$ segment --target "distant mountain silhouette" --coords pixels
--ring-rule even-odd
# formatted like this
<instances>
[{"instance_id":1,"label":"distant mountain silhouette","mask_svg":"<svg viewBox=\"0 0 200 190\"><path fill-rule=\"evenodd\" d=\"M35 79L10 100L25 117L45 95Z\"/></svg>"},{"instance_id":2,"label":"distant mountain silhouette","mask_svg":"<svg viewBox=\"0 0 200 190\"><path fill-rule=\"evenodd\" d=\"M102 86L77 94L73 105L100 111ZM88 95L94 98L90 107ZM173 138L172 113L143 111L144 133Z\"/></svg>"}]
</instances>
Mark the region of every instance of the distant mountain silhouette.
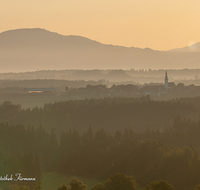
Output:
<instances>
[{"instance_id":1,"label":"distant mountain silhouette","mask_svg":"<svg viewBox=\"0 0 200 190\"><path fill-rule=\"evenodd\" d=\"M174 51L179 52L200 52L200 42L196 43L191 45L192 46L188 46L181 48L173 49L169 50L172 51L176 52Z\"/></svg>"},{"instance_id":2,"label":"distant mountain silhouette","mask_svg":"<svg viewBox=\"0 0 200 190\"><path fill-rule=\"evenodd\" d=\"M101 43L94 41L84 37L71 35L69 36L65 36L45 30L45 29L36 28L34 29L22 29L12 30L0 33L0 47L13 48L13 47L22 48L53 48L51 49L59 48L84 47L98 47L102 45Z\"/></svg>"},{"instance_id":3,"label":"distant mountain silhouette","mask_svg":"<svg viewBox=\"0 0 200 190\"><path fill-rule=\"evenodd\" d=\"M132 47L127 47L103 44L84 37L71 35L65 36L42 29L37 28L35 29L20 29L7 31L0 33L0 60L1 72L15 72L33 70L47 70L70 69L128 69L133 68L137 69L142 68L147 69L151 68L152 69L181 68L194 68L199 67L200 59L200 52L184 52L180 54L175 51L158 51L147 48L144 49Z\"/></svg>"}]
</instances>

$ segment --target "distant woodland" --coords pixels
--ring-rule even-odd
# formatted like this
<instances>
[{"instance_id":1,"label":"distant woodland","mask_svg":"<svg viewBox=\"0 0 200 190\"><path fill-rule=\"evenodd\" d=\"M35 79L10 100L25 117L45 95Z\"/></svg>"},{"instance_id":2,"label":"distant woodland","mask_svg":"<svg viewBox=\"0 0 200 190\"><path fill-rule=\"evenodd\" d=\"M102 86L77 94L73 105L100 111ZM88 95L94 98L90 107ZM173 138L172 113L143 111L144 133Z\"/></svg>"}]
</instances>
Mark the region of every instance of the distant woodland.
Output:
<instances>
[{"instance_id":1,"label":"distant woodland","mask_svg":"<svg viewBox=\"0 0 200 190\"><path fill-rule=\"evenodd\" d=\"M34 80L41 79L45 80L49 79L50 81L55 80L59 80L61 84L63 80L64 81L77 81L81 80L89 81L102 81L100 80L108 81L111 83L118 82L122 83L124 82L133 84L156 83L163 83L165 72L167 70L161 69L157 70L147 69L142 69L134 70L136 69L124 70L117 69L115 70L101 70L95 69L93 70L42 70L29 72L13 73L0 73L0 78L3 82L7 82L8 86L10 81L15 80ZM169 81L177 83L182 82L187 85L191 84L200 85L200 69L183 69L179 70L169 69L168 70ZM16 82L15 84L11 83L16 87ZM47 85L51 85L50 83ZM0 86L1 87L2 81Z\"/></svg>"},{"instance_id":2,"label":"distant woodland","mask_svg":"<svg viewBox=\"0 0 200 190\"><path fill-rule=\"evenodd\" d=\"M84 88L88 85L105 85L109 88L113 85L125 85L129 84L136 85L140 87L148 85L163 85L165 73L165 70L161 69L159 70L155 70L147 69L149 70L140 69L138 70L132 69L128 70L43 70L31 72L11 73L0 73L0 93L22 93L24 88L45 88L54 87L57 92L64 92L66 86L70 88L79 88L84 87ZM200 86L200 69L187 69L177 70L169 69L168 72L169 82L174 82L175 84L182 83L187 86L192 85Z\"/></svg>"}]
</instances>

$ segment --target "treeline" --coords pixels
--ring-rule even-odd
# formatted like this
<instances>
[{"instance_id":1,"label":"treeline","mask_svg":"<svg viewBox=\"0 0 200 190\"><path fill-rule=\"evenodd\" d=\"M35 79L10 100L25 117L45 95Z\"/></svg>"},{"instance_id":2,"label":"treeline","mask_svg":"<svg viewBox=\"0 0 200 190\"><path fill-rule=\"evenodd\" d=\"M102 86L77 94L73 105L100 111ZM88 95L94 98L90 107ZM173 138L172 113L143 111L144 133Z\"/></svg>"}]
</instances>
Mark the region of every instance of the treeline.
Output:
<instances>
[{"instance_id":1,"label":"treeline","mask_svg":"<svg viewBox=\"0 0 200 190\"><path fill-rule=\"evenodd\" d=\"M62 79L64 77L70 76L74 74L78 77L85 76L91 76L95 78L96 76L94 75L100 75L107 74L114 71L120 71L118 70L101 70L96 69L92 70L42 70L30 72L10 73L0 73L0 77L3 79L28 79L32 78L43 79L46 77L46 79L54 79L58 78ZM128 70L119 70L121 71L125 71L126 74L133 76L157 76L155 77L163 76L163 74L167 70L163 69L154 70L152 69L137 69L139 70L134 69L130 69ZM193 77L196 75L198 76L200 72L200 69L168 69L172 76L177 78L178 77L182 77L182 78L186 77L191 78L189 77Z\"/></svg>"},{"instance_id":2,"label":"treeline","mask_svg":"<svg viewBox=\"0 0 200 190\"><path fill-rule=\"evenodd\" d=\"M1 82L0 83L0 88L11 87L35 87L35 88L52 86L59 91L63 91L64 87L62 86L76 87L74 88L84 87L88 84L96 85L101 84L106 84L111 87L114 84L136 84L141 83L139 84L150 83L163 83L165 72L167 70L161 69L157 70L147 69L149 70L144 69L134 70L136 69L124 70L99 70L42 70L33 72L15 73L0 73ZM177 70L169 69L168 72L171 82L179 83L181 82L187 85L193 84L200 85L200 69L187 69ZM36 83L36 81L41 81L41 83ZM99 81L104 81L103 83L99 83ZM25 86L21 86L25 84Z\"/></svg>"},{"instance_id":3,"label":"treeline","mask_svg":"<svg viewBox=\"0 0 200 190\"><path fill-rule=\"evenodd\" d=\"M58 160L60 160L60 166L57 167L59 172L69 171L72 173L79 175L101 178L105 178L113 173L122 172L134 176L139 184L143 186L151 181L164 179L170 182L177 189L190 189L200 182L198 177L200 174L200 164L198 154L192 145L192 142L196 141L195 146L199 148L199 143L200 127L199 123L191 124L191 126L187 120L187 124L189 134L184 136L180 141L177 135L177 128L179 124L175 120L173 128L162 133L147 130L143 133L135 133L130 130L125 130L123 134L118 131L117 130L114 136L107 133L102 129L98 131L93 135L91 129L82 135L75 131L73 132L69 131L63 133L60 139L60 152ZM184 135L185 128L178 130ZM173 145L173 140L178 142ZM192 136L192 132L196 134Z\"/></svg>"},{"instance_id":4,"label":"treeline","mask_svg":"<svg viewBox=\"0 0 200 190\"><path fill-rule=\"evenodd\" d=\"M199 76L200 70L200 69L168 69L167 71L171 74L169 75L175 78L190 78L195 76ZM151 69L140 69L138 70L132 69L128 70L126 70L126 73L132 76L152 76L156 77L163 76L163 74L164 74L166 70L164 69L155 70Z\"/></svg>"},{"instance_id":5,"label":"treeline","mask_svg":"<svg viewBox=\"0 0 200 190\"><path fill-rule=\"evenodd\" d=\"M137 190L137 187L138 185L133 176L128 176L123 173L117 173L113 175L112 175L108 178L107 178L105 182L96 184L97 185L93 186L91 190ZM69 182L69 186L64 183L64 184L57 188L57 190L87 190L87 185L75 178L71 178L71 179ZM173 188L174 187L167 182L168 181L161 180L159 181L154 181L149 183L144 190L154 189L155 190L161 190L159 189L166 190L172 190ZM30 190L30 189L27 185L19 186L16 184L9 186L9 190ZM42 188L41 184L37 184L33 189L34 190L42 190ZM198 190L200 186L200 185L197 185L194 190Z\"/></svg>"},{"instance_id":6,"label":"treeline","mask_svg":"<svg viewBox=\"0 0 200 190\"><path fill-rule=\"evenodd\" d=\"M0 124L0 176L3 178L8 178L12 177L14 179L18 179L18 176L28 178L35 178L35 181L18 181L18 185L27 185L32 189L37 183L41 181L42 174L42 170L41 166L43 158L45 154L44 148L47 148L42 142L45 137L45 131L41 129L27 128L26 130L23 125L13 126L9 126L6 124ZM8 189L8 184L12 185L17 182L13 180L9 181L5 180L1 180L0 187L3 189ZM42 153L41 155L41 151L43 151Z\"/></svg>"},{"instance_id":7,"label":"treeline","mask_svg":"<svg viewBox=\"0 0 200 190\"><path fill-rule=\"evenodd\" d=\"M200 121L194 122L178 117L174 121L172 127L162 132L147 129L145 132L136 133L129 129L124 130L124 132L117 131L112 135L103 129L94 132L91 126L85 133L80 133L75 130L68 130L63 132L58 139L54 131L47 133L42 127L38 128L29 127L27 128L21 125L13 126L6 124L0 124L0 159L1 175L20 172L27 177L36 177L39 181L41 178L41 171L55 171L64 173L105 179L109 176L119 172L134 176L137 182L141 186L146 186L150 181L161 180L166 180L178 190L184 190L193 189L195 185L200 184L200 162L197 150L199 151L200 142L199 138L200 134Z\"/></svg>"},{"instance_id":8,"label":"treeline","mask_svg":"<svg viewBox=\"0 0 200 190\"><path fill-rule=\"evenodd\" d=\"M117 173L113 175L112 175L108 178L102 183L98 183L94 186L93 186L91 190L137 190L138 185L133 176L128 176L123 173ZM87 185L75 178L71 178L71 180L69 182L69 186L64 183L59 188L58 186L57 190L88 190ZM143 190L172 190L174 189L173 186L166 181L164 180L157 180L149 183ZM9 186L9 190L30 190L30 189L27 185L19 186L16 184ZM42 190L42 188L41 184L37 184L33 189L34 190ZM199 190L200 188L200 184L194 188L194 190Z\"/></svg>"},{"instance_id":9,"label":"treeline","mask_svg":"<svg viewBox=\"0 0 200 190\"><path fill-rule=\"evenodd\" d=\"M24 92L20 90L23 88L44 88L53 87L58 91L65 91L65 88L66 86L76 88L84 87L87 85L95 85L104 84L111 85L114 83L109 83L109 82L104 80L100 80L96 81L92 80L87 81L83 80L67 80L49 79L36 79L18 80L14 80L8 79L10 80L1 80L0 83L0 92L16 92L20 93Z\"/></svg>"},{"instance_id":10,"label":"treeline","mask_svg":"<svg viewBox=\"0 0 200 190\"><path fill-rule=\"evenodd\" d=\"M179 115L197 121L200 114L200 98L179 99L168 101L152 101L148 95L140 98L116 98L92 99L78 100L45 104L43 108L21 109L21 105L14 105L10 102L4 102L0 107L0 122L15 125L21 124L27 126L42 127L49 132L52 128L59 136L64 130L75 129L82 133L86 131L90 124L95 132L99 129L103 128L112 133L113 134L117 130L122 131L126 128L135 131L144 131L147 127L155 130L159 129L161 131L167 128L171 127L171 123L176 116Z\"/></svg>"}]
</instances>

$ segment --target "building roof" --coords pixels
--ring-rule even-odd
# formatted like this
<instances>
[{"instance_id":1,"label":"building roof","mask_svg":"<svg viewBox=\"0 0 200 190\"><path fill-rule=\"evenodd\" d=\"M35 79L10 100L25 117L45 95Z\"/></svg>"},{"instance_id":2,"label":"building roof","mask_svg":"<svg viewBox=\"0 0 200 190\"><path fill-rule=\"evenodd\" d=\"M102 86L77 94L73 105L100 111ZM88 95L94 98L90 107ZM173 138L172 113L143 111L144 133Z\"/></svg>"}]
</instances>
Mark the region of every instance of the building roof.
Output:
<instances>
[{"instance_id":1,"label":"building roof","mask_svg":"<svg viewBox=\"0 0 200 190\"><path fill-rule=\"evenodd\" d=\"M170 87L175 87L176 86L174 82L169 82L168 85Z\"/></svg>"},{"instance_id":2,"label":"building roof","mask_svg":"<svg viewBox=\"0 0 200 190\"><path fill-rule=\"evenodd\" d=\"M55 91L55 89L53 88L26 88L23 90L32 91L45 91L43 92Z\"/></svg>"}]
</instances>

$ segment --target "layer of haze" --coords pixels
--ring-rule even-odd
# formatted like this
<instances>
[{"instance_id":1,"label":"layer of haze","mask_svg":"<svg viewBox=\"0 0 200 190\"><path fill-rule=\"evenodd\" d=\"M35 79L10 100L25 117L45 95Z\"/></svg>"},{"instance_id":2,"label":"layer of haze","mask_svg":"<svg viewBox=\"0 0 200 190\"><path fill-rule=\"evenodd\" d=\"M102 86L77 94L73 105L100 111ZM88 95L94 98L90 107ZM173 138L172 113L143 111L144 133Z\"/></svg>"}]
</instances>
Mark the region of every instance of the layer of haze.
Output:
<instances>
[{"instance_id":1,"label":"layer of haze","mask_svg":"<svg viewBox=\"0 0 200 190\"><path fill-rule=\"evenodd\" d=\"M200 13L199 9L200 5L200 0L169 0L165 1L161 0L97 0L75 0L71 1L67 0L6 0L0 0L0 32L13 29L22 28L43 28L65 35L79 35L107 44L121 45L130 47L131 46L143 48L147 47L159 50L167 50L175 48L187 46L193 43L200 41L200 27L199 23Z\"/></svg>"}]
</instances>

